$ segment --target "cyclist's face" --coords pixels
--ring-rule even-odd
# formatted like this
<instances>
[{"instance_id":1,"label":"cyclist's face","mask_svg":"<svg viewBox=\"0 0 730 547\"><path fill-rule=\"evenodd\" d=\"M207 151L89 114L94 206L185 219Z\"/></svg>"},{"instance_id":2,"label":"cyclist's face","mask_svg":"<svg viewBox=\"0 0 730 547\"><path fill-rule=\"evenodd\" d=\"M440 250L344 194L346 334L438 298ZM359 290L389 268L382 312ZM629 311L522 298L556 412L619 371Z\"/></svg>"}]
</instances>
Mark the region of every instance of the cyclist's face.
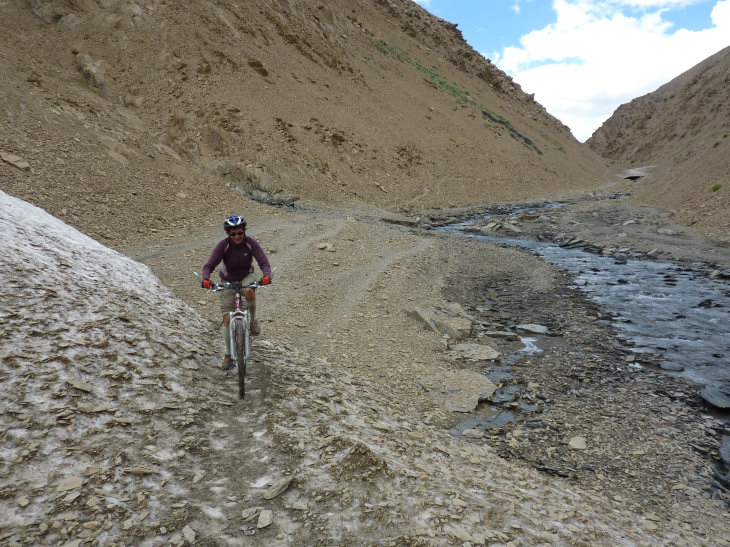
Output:
<instances>
[{"instance_id":1,"label":"cyclist's face","mask_svg":"<svg viewBox=\"0 0 730 547\"><path fill-rule=\"evenodd\" d=\"M245 234L245 230L241 228L234 228L229 231L229 234L233 241L240 241L244 238Z\"/></svg>"}]
</instances>

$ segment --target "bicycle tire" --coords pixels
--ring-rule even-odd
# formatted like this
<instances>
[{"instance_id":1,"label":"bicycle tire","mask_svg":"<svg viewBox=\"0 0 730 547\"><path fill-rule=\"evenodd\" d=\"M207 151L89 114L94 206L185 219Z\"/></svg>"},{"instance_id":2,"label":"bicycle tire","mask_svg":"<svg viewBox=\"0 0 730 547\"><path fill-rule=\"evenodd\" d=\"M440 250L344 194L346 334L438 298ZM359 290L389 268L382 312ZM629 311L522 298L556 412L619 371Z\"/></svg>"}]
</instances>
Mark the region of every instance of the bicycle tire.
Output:
<instances>
[{"instance_id":1,"label":"bicycle tire","mask_svg":"<svg viewBox=\"0 0 730 547\"><path fill-rule=\"evenodd\" d=\"M237 368L238 376L239 398L243 399L245 395L245 384L246 362L246 339L244 325L244 321L239 320L235 322L234 336L235 338L235 344L234 344Z\"/></svg>"}]
</instances>

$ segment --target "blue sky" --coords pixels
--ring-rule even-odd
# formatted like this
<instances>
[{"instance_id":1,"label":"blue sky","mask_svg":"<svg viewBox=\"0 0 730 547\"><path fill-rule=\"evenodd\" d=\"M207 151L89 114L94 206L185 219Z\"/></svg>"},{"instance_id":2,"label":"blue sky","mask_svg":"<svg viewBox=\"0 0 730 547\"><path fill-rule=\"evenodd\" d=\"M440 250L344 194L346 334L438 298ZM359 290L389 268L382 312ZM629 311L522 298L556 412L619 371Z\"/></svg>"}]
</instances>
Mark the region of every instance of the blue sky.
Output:
<instances>
[{"instance_id":1,"label":"blue sky","mask_svg":"<svg viewBox=\"0 0 730 547\"><path fill-rule=\"evenodd\" d=\"M437 16L457 24L469 44L507 73L551 113L569 126L578 140L585 141L619 105L652 91L721 49L730 45L730 0L493 0L418 0L418 4Z\"/></svg>"}]
</instances>

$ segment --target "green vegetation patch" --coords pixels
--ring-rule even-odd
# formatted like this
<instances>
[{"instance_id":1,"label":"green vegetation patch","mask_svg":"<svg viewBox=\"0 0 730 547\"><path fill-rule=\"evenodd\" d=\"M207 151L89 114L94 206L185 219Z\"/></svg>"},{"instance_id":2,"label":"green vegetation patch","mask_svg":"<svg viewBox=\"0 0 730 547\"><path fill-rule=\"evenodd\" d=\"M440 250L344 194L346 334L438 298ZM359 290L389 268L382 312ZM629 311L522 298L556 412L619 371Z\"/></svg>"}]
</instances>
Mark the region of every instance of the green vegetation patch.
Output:
<instances>
[{"instance_id":1,"label":"green vegetation patch","mask_svg":"<svg viewBox=\"0 0 730 547\"><path fill-rule=\"evenodd\" d=\"M722 188L723 185L719 183L718 184L714 184L711 189L714 193L715 192Z\"/></svg>"},{"instance_id":2,"label":"green vegetation patch","mask_svg":"<svg viewBox=\"0 0 730 547\"><path fill-rule=\"evenodd\" d=\"M537 152L540 156L542 154L541 150L526 136L518 132L510 123L510 122L501 116L485 108L482 108L482 117L502 126L509 131L511 137Z\"/></svg>"},{"instance_id":3,"label":"green vegetation patch","mask_svg":"<svg viewBox=\"0 0 730 547\"><path fill-rule=\"evenodd\" d=\"M407 51L388 44L382 40L376 40L375 47L383 54L394 58L404 63L409 64L426 75L426 79L434 88L443 90L465 103L479 108L483 118L503 127L508 131L511 137L542 156L542 151L527 137L519 132L508 120L484 107L466 90L461 89L457 83L449 81L442 77L432 68L428 67L413 59Z\"/></svg>"}]
</instances>

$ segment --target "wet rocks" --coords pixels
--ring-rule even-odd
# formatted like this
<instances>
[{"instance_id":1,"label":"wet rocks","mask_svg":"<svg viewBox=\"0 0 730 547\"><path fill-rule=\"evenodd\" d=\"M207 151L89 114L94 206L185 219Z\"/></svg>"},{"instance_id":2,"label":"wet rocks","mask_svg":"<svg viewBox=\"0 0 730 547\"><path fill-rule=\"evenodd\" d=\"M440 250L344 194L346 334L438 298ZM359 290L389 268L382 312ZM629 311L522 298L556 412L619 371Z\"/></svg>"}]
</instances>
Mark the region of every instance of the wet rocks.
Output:
<instances>
[{"instance_id":1,"label":"wet rocks","mask_svg":"<svg viewBox=\"0 0 730 547\"><path fill-rule=\"evenodd\" d=\"M699 395L701 398L709 404L720 409L730 409L730 396L729 396L718 389L710 386L708 386L700 390Z\"/></svg>"},{"instance_id":2,"label":"wet rocks","mask_svg":"<svg viewBox=\"0 0 730 547\"><path fill-rule=\"evenodd\" d=\"M515 325L515 328L520 332L534 334L547 335L549 331L547 327L543 325L528 323Z\"/></svg>"},{"instance_id":3,"label":"wet rocks","mask_svg":"<svg viewBox=\"0 0 730 547\"><path fill-rule=\"evenodd\" d=\"M659 365L661 369L671 372L682 372L686 369L682 364L670 361L662 361Z\"/></svg>"},{"instance_id":4,"label":"wet rocks","mask_svg":"<svg viewBox=\"0 0 730 547\"><path fill-rule=\"evenodd\" d=\"M723 435L722 439L721 444L718 451L721 459L725 466L730 469L730 435ZM730 490L730 473L727 479L727 486Z\"/></svg>"}]
</instances>

